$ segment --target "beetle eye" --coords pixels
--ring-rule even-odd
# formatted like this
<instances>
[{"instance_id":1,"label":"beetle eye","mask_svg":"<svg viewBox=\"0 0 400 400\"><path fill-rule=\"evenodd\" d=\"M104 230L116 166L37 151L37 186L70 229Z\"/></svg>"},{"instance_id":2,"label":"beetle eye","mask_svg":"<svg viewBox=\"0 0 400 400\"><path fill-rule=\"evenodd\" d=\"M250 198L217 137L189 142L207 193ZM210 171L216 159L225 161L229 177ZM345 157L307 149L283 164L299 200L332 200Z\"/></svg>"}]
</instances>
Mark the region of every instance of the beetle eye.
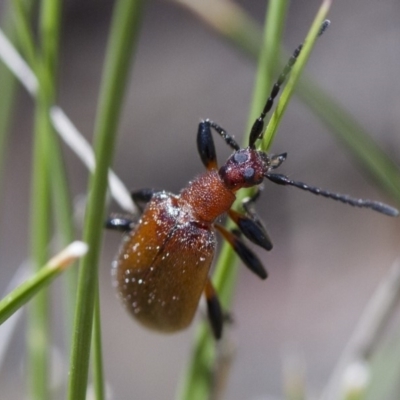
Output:
<instances>
[{"instance_id":1,"label":"beetle eye","mask_svg":"<svg viewBox=\"0 0 400 400\"><path fill-rule=\"evenodd\" d=\"M234 154L233 159L238 164L246 162L248 159L248 154L242 152L238 152Z\"/></svg>"},{"instance_id":2,"label":"beetle eye","mask_svg":"<svg viewBox=\"0 0 400 400\"><path fill-rule=\"evenodd\" d=\"M244 179L247 181L251 181L253 178L255 174L255 170L253 168L249 167L250 168L246 168L244 172Z\"/></svg>"}]
</instances>

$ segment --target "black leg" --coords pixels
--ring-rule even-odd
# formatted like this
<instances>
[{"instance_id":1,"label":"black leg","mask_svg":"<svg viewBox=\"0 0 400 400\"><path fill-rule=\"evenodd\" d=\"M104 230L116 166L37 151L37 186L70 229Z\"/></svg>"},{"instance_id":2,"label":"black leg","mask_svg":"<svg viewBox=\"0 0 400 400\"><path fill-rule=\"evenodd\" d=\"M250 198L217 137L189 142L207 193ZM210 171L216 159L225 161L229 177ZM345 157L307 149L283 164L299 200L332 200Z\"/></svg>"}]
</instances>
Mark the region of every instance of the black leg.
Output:
<instances>
[{"instance_id":1,"label":"black leg","mask_svg":"<svg viewBox=\"0 0 400 400\"><path fill-rule=\"evenodd\" d=\"M213 128L224 140L232 149L236 151L240 149L240 146L236 142L224 129L214 122L207 119L207 120L200 122L198 129L197 140L197 146L200 157L207 170L217 169L217 160L215 148L214 143L212 136L211 128Z\"/></svg>"},{"instance_id":2,"label":"black leg","mask_svg":"<svg viewBox=\"0 0 400 400\"><path fill-rule=\"evenodd\" d=\"M135 221L129 216L121 215L113 215L107 219L105 226L107 229L114 230L126 233L132 230L135 225ZM152 189L146 188L131 192L131 197L141 212L143 213L144 205L150 201L153 195L159 191Z\"/></svg>"},{"instance_id":3,"label":"black leg","mask_svg":"<svg viewBox=\"0 0 400 400\"><path fill-rule=\"evenodd\" d=\"M220 303L216 292L209 278L208 277L204 291L207 303L208 315L213 333L216 339L219 340L222 336L224 317Z\"/></svg>"},{"instance_id":4,"label":"black leg","mask_svg":"<svg viewBox=\"0 0 400 400\"><path fill-rule=\"evenodd\" d=\"M134 202L137 206L141 212L143 212L144 206L150 201L154 194L159 192L159 190L152 189L148 188L144 188L136 191L132 191L131 193L131 197Z\"/></svg>"},{"instance_id":5,"label":"black leg","mask_svg":"<svg viewBox=\"0 0 400 400\"><path fill-rule=\"evenodd\" d=\"M272 249L273 245L266 230L261 221L257 215L252 209L250 205L256 201L259 197L260 193L260 189L257 187L255 194L251 197L246 199L241 203L245 211L245 214L242 214L233 210L232 209L228 211L228 215L237 225L241 233L248 239L252 242L268 251Z\"/></svg>"},{"instance_id":6,"label":"black leg","mask_svg":"<svg viewBox=\"0 0 400 400\"><path fill-rule=\"evenodd\" d=\"M282 174L268 173L264 176L276 184L293 186L312 193L316 195L320 195L324 197L333 199L349 205L357 207L368 208L384 214L390 216L399 216L399 211L395 208L380 202L362 199L353 198L347 195L340 194L331 192L317 187L313 187L299 181L294 181L290 179L286 176Z\"/></svg>"},{"instance_id":7,"label":"black leg","mask_svg":"<svg viewBox=\"0 0 400 400\"><path fill-rule=\"evenodd\" d=\"M208 121L201 121L198 128L197 141L197 148L202 162L207 170L217 169L217 160L216 153L211 131L211 127Z\"/></svg>"},{"instance_id":8,"label":"black leg","mask_svg":"<svg viewBox=\"0 0 400 400\"><path fill-rule=\"evenodd\" d=\"M116 216L114 216L109 218L106 222L106 226L105 226L107 229L114 230L122 232L127 232L131 231L134 227L135 224L134 221L128 218L124 217Z\"/></svg>"},{"instance_id":9,"label":"black leg","mask_svg":"<svg viewBox=\"0 0 400 400\"><path fill-rule=\"evenodd\" d=\"M221 234L231 245L240 258L247 267L254 273L262 279L266 279L268 274L267 273L261 262L258 258L247 246L238 235L231 232L227 230L219 224L214 224L215 227Z\"/></svg>"}]
</instances>

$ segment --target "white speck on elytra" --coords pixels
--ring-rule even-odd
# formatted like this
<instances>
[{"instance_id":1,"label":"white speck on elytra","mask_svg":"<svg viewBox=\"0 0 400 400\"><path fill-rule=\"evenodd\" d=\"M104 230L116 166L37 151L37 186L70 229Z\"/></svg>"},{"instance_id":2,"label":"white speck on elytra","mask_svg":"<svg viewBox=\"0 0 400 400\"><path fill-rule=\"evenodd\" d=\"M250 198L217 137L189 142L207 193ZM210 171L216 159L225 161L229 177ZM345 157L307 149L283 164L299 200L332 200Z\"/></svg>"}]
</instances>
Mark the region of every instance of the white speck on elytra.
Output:
<instances>
[{"instance_id":1,"label":"white speck on elytra","mask_svg":"<svg viewBox=\"0 0 400 400\"><path fill-rule=\"evenodd\" d=\"M137 249L140 245L140 243L134 243L136 244L132 247L132 251L135 252L136 252Z\"/></svg>"}]
</instances>

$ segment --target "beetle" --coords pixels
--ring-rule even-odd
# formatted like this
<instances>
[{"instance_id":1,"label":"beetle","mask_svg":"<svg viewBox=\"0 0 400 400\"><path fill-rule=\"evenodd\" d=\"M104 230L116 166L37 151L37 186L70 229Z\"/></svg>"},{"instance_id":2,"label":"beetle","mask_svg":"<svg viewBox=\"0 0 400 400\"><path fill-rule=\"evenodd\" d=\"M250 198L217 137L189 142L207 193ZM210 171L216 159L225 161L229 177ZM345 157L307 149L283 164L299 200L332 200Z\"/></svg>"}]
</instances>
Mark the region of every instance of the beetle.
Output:
<instances>
[{"instance_id":1,"label":"beetle","mask_svg":"<svg viewBox=\"0 0 400 400\"><path fill-rule=\"evenodd\" d=\"M260 191L256 190L255 195L243 201L243 212L236 211L231 208L236 198L236 193L243 188L259 187L265 178L277 184L291 186L354 206L368 208L390 216L398 216L398 210L380 202L353 198L349 196L335 193L292 180L284 175L273 172L286 158L286 154L270 155L256 149L255 142L262 138L265 118L301 51L302 44L294 52L272 89L261 114L255 121L250 131L248 147L243 148L218 124L208 119L200 122L197 135L197 149L207 171L193 179L178 195L163 191L144 189L132 193L132 198L142 211L140 219L136 222L133 217L111 216L106 223L107 228L125 232L117 258L113 261L112 274L119 296L127 309L144 326L162 332L174 332L186 328L194 317L201 295L205 294L209 319L214 336L219 339L222 334L224 316L215 290L209 278L209 273L216 246L216 231L231 244L234 250L248 268L262 279L267 279L267 272L258 258L245 242L245 238L268 251L272 249L272 242L252 206L259 196ZM233 152L222 167L218 168L216 153L212 136L212 130L220 135ZM215 221L225 213L236 223L238 229L230 231Z\"/></svg>"}]
</instances>

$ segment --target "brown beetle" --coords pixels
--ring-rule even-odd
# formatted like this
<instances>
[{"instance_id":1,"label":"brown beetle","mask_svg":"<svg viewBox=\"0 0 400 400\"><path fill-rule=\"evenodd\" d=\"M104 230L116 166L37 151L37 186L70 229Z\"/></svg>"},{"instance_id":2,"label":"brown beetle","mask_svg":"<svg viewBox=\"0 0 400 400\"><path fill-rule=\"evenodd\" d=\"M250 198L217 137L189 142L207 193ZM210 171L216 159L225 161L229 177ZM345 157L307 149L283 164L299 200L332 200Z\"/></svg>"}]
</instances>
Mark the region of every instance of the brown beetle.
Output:
<instances>
[{"instance_id":1,"label":"brown beetle","mask_svg":"<svg viewBox=\"0 0 400 400\"><path fill-rule=\"evenodd\" d=\"M270 155L255 149L255 142L262 137L265 116L269 112L280 89L287 77L301 50L301 44L295 51L274 86L261 114L252 127L248 147L241 149L234 139L220 126L209 120L202 121L199 125L197 140L198 151L207 171L197 177L177 195L163 191L159 192L147 189L132 193L133 200L138 203L147 203L139 221L123 217L112 217L107 222L108 228L126 232L117 258L113 263L112 274L120 297L126 307L136 319L149 328L164 332L174 332L185 328L192 322L201 294L205 293L212 330L217 339L222 336L223 314L215 291L208 276L216 245L216 230L227 240L247 267L264 280L268 274L259 260L236 231L231 232L215 222L218 217L225 213L236 223L241 234L251 241L267 250L272 250L272 244L262 224L249 205L258 198L259 191L251 198L243 202L244 214L230 209L236 198L236 192L242 188L257 187L266 178L275 183L292 186L358 207L366 207L390 216L398 216L398 210L379 202L352 198L348 196L334 193L291 180L284 175L271 172L285 160L286 154ZM218 169L212 133L213 128L234 151L223 166Z\"/></svg>"}]
</instances>

